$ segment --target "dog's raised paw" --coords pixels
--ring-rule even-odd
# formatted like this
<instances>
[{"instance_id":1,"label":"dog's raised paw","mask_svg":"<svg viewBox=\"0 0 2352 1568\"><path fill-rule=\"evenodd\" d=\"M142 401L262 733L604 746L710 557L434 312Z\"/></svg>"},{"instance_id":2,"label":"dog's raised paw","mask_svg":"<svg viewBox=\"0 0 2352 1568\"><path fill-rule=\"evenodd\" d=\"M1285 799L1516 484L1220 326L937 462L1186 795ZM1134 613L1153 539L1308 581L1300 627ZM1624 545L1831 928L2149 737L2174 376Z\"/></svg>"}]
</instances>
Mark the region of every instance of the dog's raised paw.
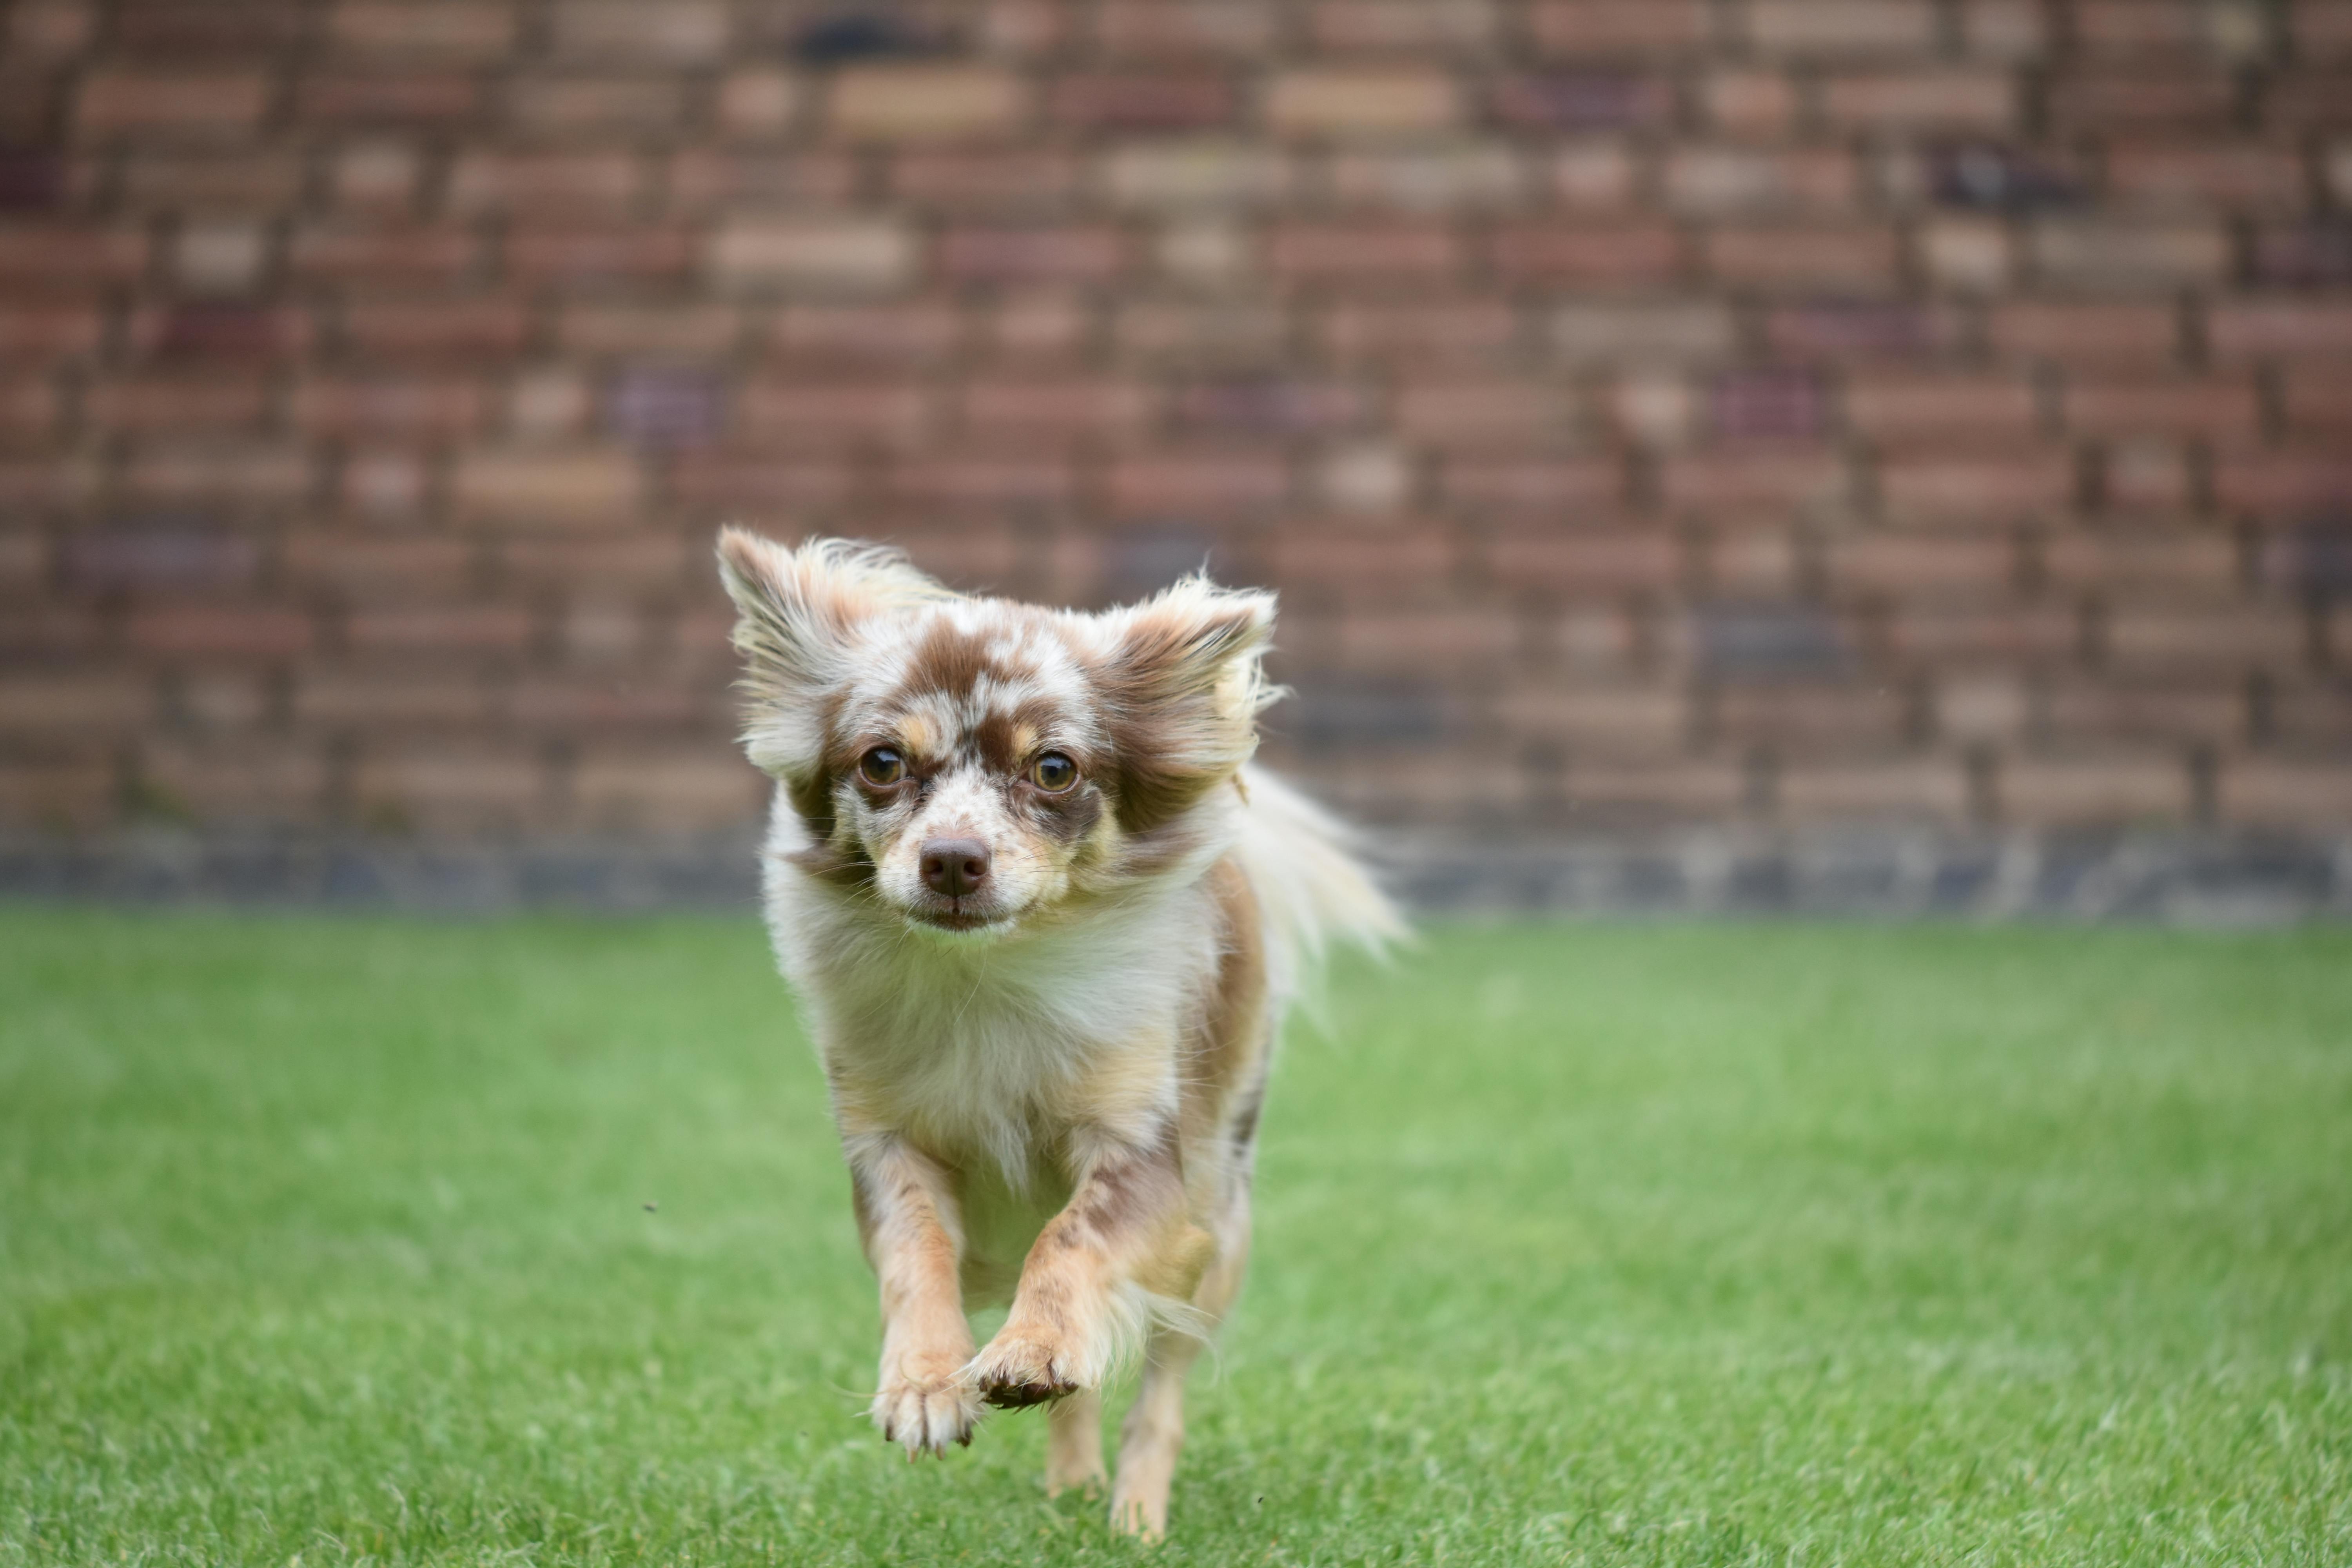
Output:
<instances>
[{"instance_id":1,"label":"dog's raised paw","mask_svg":"<svg viewBox=\"0 0 2352 1568\"><path fill-rule=\"evenodd\" d=\"M1002 1333L977 1355L969 1369L971 1381L988 1405L1000 1408L1021 1408L1054 1401L1077 1392L1080 1386L1065 1356L1052 1342Z\"/></svg>"},{"instance_id":2,"label":"dog's raised paw","mask_svg":"<svg viewBox=\"0 0 2352 1568\"><path fill-rule=\"evenodd\" d=\"M958 1373L926 1378L902 1373L886 1377L871 1405L870 1415L886 1441L903 1446L910 1460L926 1452L943 1457L950 1444L968 1447L982 1409L974 1390Z\"/></svg>"}]
</instances>

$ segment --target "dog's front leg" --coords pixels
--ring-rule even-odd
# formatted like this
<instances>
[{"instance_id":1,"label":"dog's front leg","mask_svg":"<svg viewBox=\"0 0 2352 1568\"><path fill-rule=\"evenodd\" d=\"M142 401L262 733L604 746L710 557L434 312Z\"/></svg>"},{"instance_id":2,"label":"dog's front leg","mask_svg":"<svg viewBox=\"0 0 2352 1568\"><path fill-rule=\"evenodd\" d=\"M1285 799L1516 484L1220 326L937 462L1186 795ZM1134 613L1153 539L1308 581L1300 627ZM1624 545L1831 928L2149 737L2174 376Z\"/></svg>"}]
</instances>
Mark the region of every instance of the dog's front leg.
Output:
<instances>
[{"instance_id":1,"label":"dog's front leg","mask_svg":"<svg viewBox=\"0 0 2352 1568\"><path fill-rule=\"evenodd\" d=\"M949 1443L968 1444L980 1411L977 1395L964 1371L973 1353L971 1331L962 1310L959 1275L961 1238L959 1215L946 1173L936 1162L893 1134L873 1134L851 1140L847 1152L861 1239L879 1281L884 1338L877 1390L870 1414L887 1440L903 1444L910 1458L926 1450L941 1455Z\"/></svg>"},{"instance_id":2,"label":"dog's front leg","mask_svg":"<svg viewBox=\"0 0 2352 1568\"><path fill-rule=\"evenodd\" d=\"M1101 1386L1122 1351L1139 1343L1146 1325L1145 1293L1187 1298L1213 1248L1209 1237L1188 1222L1181 1161L1172 1132L1144 1146L1102 1135L1078 1139L1075 1188L1068 1204L1044 1226L1027 1255L1006 1323L971 1363L971 1377L982 1398L1000 1407L1025 1406Z\"/></svg>"}]
</instances>

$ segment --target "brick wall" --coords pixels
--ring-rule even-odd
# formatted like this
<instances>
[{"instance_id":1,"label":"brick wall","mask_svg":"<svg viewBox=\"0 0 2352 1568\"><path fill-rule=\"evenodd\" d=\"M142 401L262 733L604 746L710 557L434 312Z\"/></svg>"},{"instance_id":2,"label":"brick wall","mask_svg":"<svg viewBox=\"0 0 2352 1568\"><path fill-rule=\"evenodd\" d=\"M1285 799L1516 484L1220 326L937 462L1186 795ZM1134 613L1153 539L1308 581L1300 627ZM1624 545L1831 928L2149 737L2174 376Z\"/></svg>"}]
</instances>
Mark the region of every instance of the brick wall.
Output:
<instances>
[{"instance_id":1,"label":"brick wall","mask_svg":"<svg viewBox=\"0 0 2352 1568\"><path fill-rule=\"evenodd\" d=\"M1679 821L2053 828L2141 824L2339 830L2352 818L2352 5L2326 0L1427 0L1427 4L1007 3L901 10L732 0L14 0L0 35L0 830L99 834L144 819L423 836L661 834L742 823L758 789L731 748L726 621L706 549L719 520L893 538L955 582L1086 604L1133 595L1201 562L1286 595L1281 674L1297 687L1271 750L1364 815L1421 823L1554 830Z\"/></svg>"}]
</instances>

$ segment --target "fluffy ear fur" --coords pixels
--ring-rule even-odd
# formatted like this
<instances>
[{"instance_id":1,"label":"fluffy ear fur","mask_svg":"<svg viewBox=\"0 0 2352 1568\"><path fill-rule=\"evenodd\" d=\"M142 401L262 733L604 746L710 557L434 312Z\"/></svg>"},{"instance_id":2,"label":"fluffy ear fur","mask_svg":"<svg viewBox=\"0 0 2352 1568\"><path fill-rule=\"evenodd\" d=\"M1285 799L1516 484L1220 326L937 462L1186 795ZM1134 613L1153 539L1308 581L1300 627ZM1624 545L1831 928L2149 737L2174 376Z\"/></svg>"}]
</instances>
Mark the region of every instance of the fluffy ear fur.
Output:
<instances>
[{"instance_id":1,"label":"fluffy ear fur","mask_svg":"<svg viewBox=\"0 0 2352 1568\"><path fill-rule=\"evenodd\" d=\"M912 566L896 551L832 539L811 539L793 549L731 526L717 540L720 577L740 616L731 640L747 663L743 687L751 700L743 742L753 763L777 776L793 778L814 767L824 748L824 697L852 675L851 648L860 623L874 616L958 596Z\"/></svg>"},{"instance_id":2,"label":"fluffy ear fur","mask_svg":"<svg viewBox=\"0 0 2352 1568\"><path fill-rule=\"evenodd\" d=\"M1176 815L1238 770L1256 748L1255 714L1282 693L1265 681L1260 664L1271 643L1276 601L1268 592L1222 589L1196 575L1131 608L1110 612L1105 617L1113 646L1101 678L1120 773L1120 816L1130 831L1145 831Z\"/></svg>"}]
</instances>

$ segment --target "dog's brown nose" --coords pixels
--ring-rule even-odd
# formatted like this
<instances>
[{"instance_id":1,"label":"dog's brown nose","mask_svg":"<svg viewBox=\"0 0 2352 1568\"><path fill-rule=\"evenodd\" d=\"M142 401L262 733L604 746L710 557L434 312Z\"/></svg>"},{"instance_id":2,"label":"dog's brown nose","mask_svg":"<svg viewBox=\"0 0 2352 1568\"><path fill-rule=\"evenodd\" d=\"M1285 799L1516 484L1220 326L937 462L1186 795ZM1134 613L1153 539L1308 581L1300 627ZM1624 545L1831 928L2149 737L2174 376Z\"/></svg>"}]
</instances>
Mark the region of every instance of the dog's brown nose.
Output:
<instances>
[{"instance_id":1,"label":"dog's brown nose","mask_svg":"<svg viewBox=\"0 0 2352 1568\"><path fill-rule=\"evenodd\" d=\"M943 838L926 841L921 847L920 869L925 883L935 891L954 900L976 892L989 873L992 858L987 846L978 840L964 838Z\"/></svg>"}]
</instances>

